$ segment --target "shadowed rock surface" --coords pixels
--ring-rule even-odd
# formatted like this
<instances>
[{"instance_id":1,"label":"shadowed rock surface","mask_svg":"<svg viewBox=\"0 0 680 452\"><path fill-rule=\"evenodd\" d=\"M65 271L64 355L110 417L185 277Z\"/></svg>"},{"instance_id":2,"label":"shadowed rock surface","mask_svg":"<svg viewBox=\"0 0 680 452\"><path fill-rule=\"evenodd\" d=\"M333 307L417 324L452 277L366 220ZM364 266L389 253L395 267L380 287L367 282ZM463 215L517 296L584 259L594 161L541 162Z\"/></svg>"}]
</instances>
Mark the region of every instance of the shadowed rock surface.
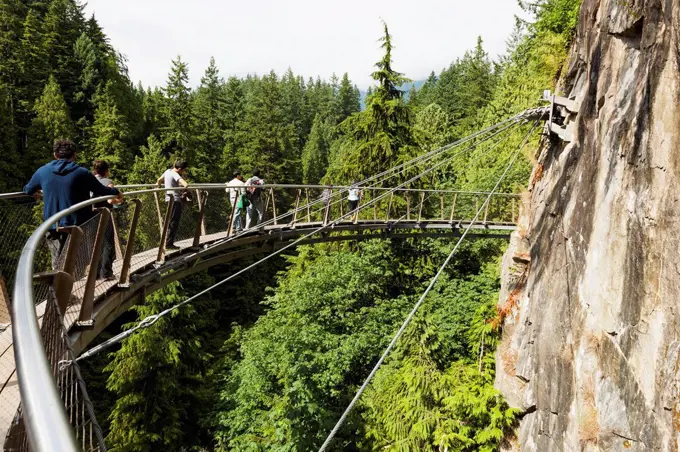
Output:
<instances>
[{"instance_id":1,"label":"shadowed rock surface","mask_svg":"<svg viewBox=\"0 0 680 452\"><path fill-rule=\"evenodd\" d=\"M503 289L499 305L507 314L502 341L497 353L497 385L511 405L525 410L516 437L507 446L507 450L538 451L679 451L680 443L680 239L680 2L674 0L584 0L569 69L561 81L561 93L580 101L575 142L543 147L530 189L531 207L522 216L521 225L504 260Z\"/></svg>"}]
</instances>

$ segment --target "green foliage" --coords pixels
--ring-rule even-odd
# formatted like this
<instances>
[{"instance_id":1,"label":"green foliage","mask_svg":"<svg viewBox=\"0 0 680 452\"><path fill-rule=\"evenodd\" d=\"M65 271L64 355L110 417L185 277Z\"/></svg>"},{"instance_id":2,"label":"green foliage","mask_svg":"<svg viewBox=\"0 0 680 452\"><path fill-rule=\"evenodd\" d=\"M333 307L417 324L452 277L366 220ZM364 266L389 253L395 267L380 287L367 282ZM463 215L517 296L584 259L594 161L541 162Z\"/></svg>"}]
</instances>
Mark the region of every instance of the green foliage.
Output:
<instances>
[{"instance_id":1,"label":"green foliage","mask_svg":"<svg viewBox=\"0 0 680 452\"><path fill-rule=\"evenodd\" d=\"M384 57L376 63L377 70L371 75L378 85L368 98L368 104L366 110L350 117L340 125L343 143L341 150L329 168L328 177L335 181L349 183L355 180L361 180L392 167L409 156L413 140L410 124L411 117L409 108L402 99L403 93L397 88L409 80L392 68L392 49L391 38L386 24L384 24L384 35L381 39Z\"/></svg>"},{"instance_id":2,"label":"green foliage","mask_svg":"<svg viewBox=\"0 0 680 452\"><path fill-rule=\"evenodd\" d=\"M450 121L449 117L445 110L437 104L434 103L429 105L417 113L413 127L414 138L419 147L424 151L430 151L446 145L452 141L452 132L449 125Z\"/></svg>"},{"instance_id":3,"label":"green foliage","mask_svg":"<svg viewBox=\"0 0 680 452\"><path fill-rule=\"evenodd\" d=\"M94 122L90 131L89 160L96 158L107 160L111 165L113 174L127 172L133 163L132 154L130 148L131 134L125 118L120 112L112 92L112 84L107 84L103 91L95 98L96 108L94 115Z\"/></svg>"},{"instance_id":4,"label":"green foliage","mask_svg":"<svg viewBox=\"0 0 680 452\"><path fill-rule=\"evenodd\" d=\"M315 118L310 135L304 148L302 154L302 164L303 182L306 184L317 184L321 179L325 173L328 166L328 157L335 133L334 127L329 124L329 120L323 121L318 114Z\"/></svg>"},{"instance_id":5,"label":"green foliage","mask_svg":"<svg viewBox=\"0 0 680 452\"><path fill-rule=\"evenodd\" d=\"M224 99L224 93L222 87L224 82L219 76L219 72L216 66L214 58L211 58L210 63L195 95L194 104L194 115L196 119L196 135L195 140L197 149L201 151L196 153L195 160L192 164L194 168L192 175L195 180L205 182L218 181L225 176L218 171L223 149L225 145L223 133L224 125L222 114Z\"/></svg>"},{"instance_id":6,"label":"green foliage","mask_svg":"<svg viewBox=\"0 0 680 452\"><path fill-rule=\"evenodd\" d=\"M129 179L130 183L136 184L147 183L156 179L169 167L170 163L162 152L162 145L159 139L152 135L148 139L148 145L141 148L141 155L136 157Z\"/></svg>"},{"instance_id":7,"label":"green foliage","mask_svg":"<svg viewBox=\"0 0 680 452\"><path fill-rule=\"evenodd\" d=\"M36 102L34 108L34 112L35 116L32 122L29 132L29 147L32 159L45 162L51 159L52 153L52 146L54 141L59 138L69 138L73 136L74 128L70 118L69 110L62 94L61 90L54 77L50 76L48 83L45 86L41 96Z\"/></svg>"},{"instance_id":8,"label":"green foliage","mask_svg":"<svg viewBox=\"0 0 680 452\"><path fill-rule=\"evenodd\" d=\"M195 163L196 150L194 146L194 117L190 99L191 90L188 85L188 65L178 56L172 63L172 67L164 90L165 98L162 106L166 124L162 131L161 138L164 146L175 159L182 158Z\"/></svg>"}]
</instances>

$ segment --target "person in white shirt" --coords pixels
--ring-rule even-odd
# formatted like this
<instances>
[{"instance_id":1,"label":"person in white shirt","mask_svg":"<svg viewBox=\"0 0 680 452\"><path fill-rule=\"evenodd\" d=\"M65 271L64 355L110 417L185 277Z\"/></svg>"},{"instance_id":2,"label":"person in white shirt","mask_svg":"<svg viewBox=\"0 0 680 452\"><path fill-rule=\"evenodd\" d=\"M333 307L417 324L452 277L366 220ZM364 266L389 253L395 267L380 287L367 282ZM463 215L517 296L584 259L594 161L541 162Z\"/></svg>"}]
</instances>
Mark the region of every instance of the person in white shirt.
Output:
<instances>
[{"instance_id":1,"label":"person in white shirt","mask_svg":"<svg viewBox=\"0 0 680 452\"><path fill-rule=\"evenodd\" d=\"M165 201L169 203L171 195L174 199L173 208L170 221L168 227L166 238L166 250L175 249L180 248L175 244L175 240L181 217L182 209L182 197L179 188L186 188L188 185L184 178L189 164L185 161L177 161L171 169L166 170L163 174L157 181L157 186L164 183L165 189L174 189L166 191Z\"/></svg>"},{"instance_id":2,"label":"person in white shirt","mask_svg":"<svg viewBox=\"0 0 680 452\"><path fill-rule=\"evenodd\" d=\"M356 182L348 189L348 196L349 210L352 211L356 210L358 206L361 195L361 191L358 186L358 182Z\"/></svg>"},{"instance_id":3,"label":"person in white shirt","mask_svg":"<svg viewBox=\"0 0 680 452\"><path fill-rule=\"evenodd\" d=\"M258 225L263 220L264 214L262 195L262 189L257 187L263 185L264 185L264 180L260 178L260 172L256 168L253 172L253 176L247 180L245 184L246 188L246 193L249 203L246 210L246 229L249 229Z\"/></svg>"},{"instance_id":4,"label":"person in white shirt","mask_svg":"<svg viewBox=\"0 0 680 452\"><path fill-rule=\"evenodd\" d=\"M244 200L245 188L237 188L240 187L245 186L242 175L237 169L233 174L233 179L228 184L230 187L225 190L229 193L231 207L235 209L233 223L233 231L239 232L243 230L242 223L242 219L244 204L243 206Z\"/></svg>"}]
</instances>

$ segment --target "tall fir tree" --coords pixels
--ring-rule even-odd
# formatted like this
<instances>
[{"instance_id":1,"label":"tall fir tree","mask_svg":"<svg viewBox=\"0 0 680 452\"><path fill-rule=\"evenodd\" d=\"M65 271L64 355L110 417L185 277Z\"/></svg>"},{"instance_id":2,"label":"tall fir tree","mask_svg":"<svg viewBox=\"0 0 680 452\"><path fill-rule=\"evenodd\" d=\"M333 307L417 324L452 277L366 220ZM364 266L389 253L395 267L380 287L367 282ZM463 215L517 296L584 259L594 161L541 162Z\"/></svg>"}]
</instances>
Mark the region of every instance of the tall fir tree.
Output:
<instances>
[{"instance_id":1,"label":"tall fir tree","mask_svg":"<svg viewBox=\"0 0 680 452\"><path fill-rule=\"evenodd\" d=\"M341 130L345 133L343 150L332 164L329 173L330 178L338 183L342 180L346 183L366 178L394 166L401 160L409 156L413 142L410 123L410 111L403 99L403 92L398 88L409 80L392 68L392 43L387 24L383 23L385 35L381 38L382 46L385 52L382 58L376 65L377 69L372 75L377 85L367 100L367 108L358 115L352 116L342 124Z\"/></svg>"},{"instance_id":2,"label":"tall fir tree","mask_svg":"<svg viewBox=\"0 0 680 452\"><path fill-rule=\"evenodd\" d=\"M358 90L355 86L353 86L349 78L348 73L344 73L337 92L336 102L338 106L337 110L339 115L338 122L341 122L351 115L360 111L360 100Z\"/></svg>"},{"instance_id":3,"label":"tall fir tree","mask_svg":"<svg viewBox=\"0 0 680 452\"><path fill-rule=\"evenodd\" d=\"M34 108L35 116L30 127L28 137L29 157L26 161L30 165L34 162L45 162L51 159L53 141L59 138L72 138L74 131L74 127L70 117L69 110L59 85L54 76L50 76L41 96L36 102Z\"/></svg>"},{"instance_id":4,"label":"tall fir tree","mask_svg":"<svg viewBox=\"0 0 680 452\"><path fill-rule=\"evenodd\" d=\"M224 107L222 111L222 117L224 146L222 154L221 166L224 174L231 175L237 168L240 164L239 156L242 151L246 133L243 127L245 111L245 96L242 81L235 77L230 77L223 88L224 94Z\"/></svg>"},{"instance_id":5,"label":"tall fir tree","mask_svg":"<svg viewBox=\"0 0 680 452\"><path fill-rule=\"evenodd\" d=\"M329 124L330 118L325 121L321 119L321 115L317 113L309 136L302 153L302 162L303 182L307 184L317 184L326 173L328 165L328 157L334 133L334 127Z\"/></svg>"},{"instance_id":6,"label":"tall fir tree","mask_svg":"<svg viewBox=\"0 0 680 452\"><path fill-rule=\"evenodd\" d=\"M147 145L140 148L140 152L136 155L135 160L128 178L128 183L139 184L145 184L154 183L161 174L167 169L170 164L168 158L164 155L161 141L154 135L150 135L148 139Z\"/></svg>"},{"instance_id":7,"label":"tall fir tree","mask_svg":"<svg viewBox=\"0 0 680 452\"><path fill-rule=\"evenodd\" d=\"M118 184L126 182L127 174L133 163L133 154L131 150L131 140L129 127L125 118L119 111L112 89L112 84L108 84L96 98L96 107L93 124L90 131L90 143L88 155L91 159L98 158L107 160L112 166L112 173L116 175Z\"/></svg>"},{"instance_id":8,"label":"tall fir tree","mask_svg":"<svg viewBox=\"0 0 680 452\"><path fill-rule=\"evenodd\" d=\"M191 163L193 167L192 177L199 181L217 181L225 178L219 167L225 142L223 134L224 126L222 112L224 105L224 92L222 88L223 81L219 76L219 72L216 66L214 58L211 58L194 99L194 114L196 121L195 139L196 145L195 162Z\"/></svg>"},{"instance_id":9,"label":"tall fir tree","mask_svg":"<svg viewBox=\"0 0 680 452\"><path fill-rule=\"evenodd\" d=\"M196 152L194 141L194 118L191 100L191 91L189 87L188 65L179 56L172 62L172 66L164 92L166 97L163 109L166 125L162 131L161 137L166 150L177 158L181 157L188 160L190 165L195 166L196 162L195 158Z\"/></svg>"},{"instance_id":10,"label":"tall fir tree","mask_svg":"<svg viewBox=\"0 0 680 452\"><path fill-rule=\"evenodd\" d=\"M23 82L23 89L21 105L23 111L30 111L36 100L40 95L45 83L49 69L49 57L44 46L41 45L43 38L43 25L42 20L37 10L31 8L28 13L24 22L23 33L21 40L21 55L20 62L21 78Z\"/></svg>"}]
</instances>

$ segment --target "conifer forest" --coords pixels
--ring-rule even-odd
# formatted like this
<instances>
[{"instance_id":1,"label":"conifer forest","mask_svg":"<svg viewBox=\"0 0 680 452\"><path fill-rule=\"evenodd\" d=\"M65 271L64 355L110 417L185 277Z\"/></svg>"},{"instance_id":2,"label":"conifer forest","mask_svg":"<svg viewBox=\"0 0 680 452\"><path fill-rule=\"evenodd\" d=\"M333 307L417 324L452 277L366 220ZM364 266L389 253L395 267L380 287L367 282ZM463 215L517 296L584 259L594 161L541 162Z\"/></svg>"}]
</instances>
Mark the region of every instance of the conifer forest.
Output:
<instances>
[{"instance_id":1,"label":"conifer forest","mask_svg":"<svg viewBox=\"0 0 680 452\"><path fill-rule=\"evenodd\" d=\"M189 80L188 65L180 55L168 63L165 86L149 87L132 83L123 57L94 17L86 17L80 0L0 0L0 188L4 192L19 191L37 168L50 160L54 139L68 137L79 146L78 162L87 167L96 158L108 160L116 184L152 183L179 157L190 162L189 182L228 182L235 168L246 174L258 167L267 182L348 185L447 144L535 105L543 90L555 87L565 64L575 32L579 0L541 0L523 3L524 19L518 19L503 56L488 55L482 40L444 68L436 68L416 90L393 57L389 25L376 20L375 38L365 46L381 46L382 58L366 70L375 81L364 97L346 72L326 79L289 70L236 77L210 59L200 81ZM329 243L301 246L222 286L82 366L110 450L129 452L168 451L317 451L450 250L451 240L432 238ZM508 241L490 239L465 242L338 434L332 450L449 451L497 451L519 415L494 388L496 343L500 333L498 309L500 261ZM430 181L436 188L489 191L526 130L492 153L460 160ZM140 318L160 311L245 266L248 260L219 266L152 293L97 339L112 337ZM503 193L521 193L529 183L533 154L529 147L500 187Z\"/></svg>"}]
</instances>

